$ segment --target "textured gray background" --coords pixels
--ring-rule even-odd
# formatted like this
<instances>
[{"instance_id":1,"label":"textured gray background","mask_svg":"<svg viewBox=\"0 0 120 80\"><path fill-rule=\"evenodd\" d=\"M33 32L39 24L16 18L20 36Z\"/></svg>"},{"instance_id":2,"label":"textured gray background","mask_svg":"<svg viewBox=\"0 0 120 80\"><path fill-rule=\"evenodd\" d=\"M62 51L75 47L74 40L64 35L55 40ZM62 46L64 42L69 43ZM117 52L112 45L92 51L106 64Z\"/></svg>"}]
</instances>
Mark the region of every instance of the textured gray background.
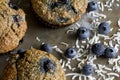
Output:
<instances>
[{"instance_id":1,"label":"textured gray background","mask_svg":"<svg viewBox=\"0 0 120 80\"><path fill-rule=\"evenodd\" d=\"M69 46L71 46L75 44L75 36L70 34L71 35L66 35L66 28L53 29L47 28L43 25L41 24L39 20L35 17L34 12L32 12L30 5L30 1L28 0L13 0L13 2L17 3L17 5L25 11L26 15L26 17L28 28L27 32L24 38L24 42L18 47L18 49L20 48L29 49L32 45L35 48L39 49L40 44L43 42L49 43L53 45L54 47L54 45L58 45L63 51L64 49L65 51L66 47L62 45L60 45L60 42L65 42L69 43ZM120 9L119 11L120 7L119 9L114 9L114 13L107 13L107 11L105 12L109 17L110 20L112 20L112 23L116 23L111 25L114 27L118 25L116 24L117 22L116 18L120 17ZM7 59L9 58L9 54L2 54L4 55L0 55L0 76L2 73L2 71L7 63ZM53 52L54 55L60 59L61 57L61 55L59 53ZM105 62L103 61L107 59L105 59L98 59L98 61L95 61L100 63ZM41 41L39 43L36 39L36 37L39 37ZM120 80L119 78L115 80ZM68 80L72 80L70 79L68 78Z\"/></svg>"}]
</instances>

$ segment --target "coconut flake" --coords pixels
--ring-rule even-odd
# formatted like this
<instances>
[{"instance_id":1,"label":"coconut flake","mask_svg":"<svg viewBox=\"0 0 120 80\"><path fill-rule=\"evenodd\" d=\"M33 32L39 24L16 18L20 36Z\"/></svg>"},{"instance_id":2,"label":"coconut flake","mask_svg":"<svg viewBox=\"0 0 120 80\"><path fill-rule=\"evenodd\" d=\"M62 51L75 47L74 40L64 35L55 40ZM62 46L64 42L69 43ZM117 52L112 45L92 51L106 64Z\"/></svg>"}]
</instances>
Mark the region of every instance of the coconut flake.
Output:
<instances>
[{"instance_id":1,"label":"coconut flake","mask_svg":"<svg viewBox=\"0 0 120 80\"><path fill-rule=\"evenodd\" d=\"M65 66L65 61L63 61L62 66L63 69Z\"/></svg>"},{"instance_id":2,"label":"coconut flake","mask_svg":"<svg viewBox=\"0 0 120 80\"><path fill-rule=\"evenodd\" d=\"M39 43L41 41L39 37L36 37L36 39Z\"/></svg>"},{"instance_id":3,"label":"coconut flake","mask_svg":"<svg viewBox=\"0 0 120 80\"><path fill-rule=\"evenodd\" d=\"M64 52L59 48L57 47L59 46L53 46L52 48L57 52L63 54Z\"/></svg>"},{"instance_id":4,"label":"coconut flake","mask_svg":"<svg viewBox=\"0 0 120 80\"><path fill-rule=\"evenodd\" d=\"M115 73L107 73L108 76L114 76L119 77L119 74Z\"/></svg>"},{"instance_id":5,"label":"coconut flake","mask_svg":"<svg viewBox=\"0 0 120 80\"><path fill-rule=\"evenodd\" d=\"M77 39L75 44L76 48L80 48L79 43L79 39Z\"/></svg>"},{"instance_id":6,"label":"coconut flake","mask_svg":"<svg viewBox=\"0 0 120 80\"><path fill-rule=\"evenodd\" d=\"M104 11L104 4L101 2L97 2L98 4L98 8L102 11Z\"/></svg>"},{"instance_id":7,"label":"coconut flake","mask_svg":"<svg viewBox=\"0 0 120 80\"><path fill-rule=\"evenodd\" d=\"M108 77L110 78L106 78L105 80L114 80L115 77ZM101 79L100 78L100 80L101 80Z\"/></svg>"},{"instance_id":8,"label":"coconut flake","mask_svg":"<svg viewBox=\"0 0 120 80\"><path fill-rule=\"evenodd\" d=\"M61 44L66 46L67 47L70 45L65 42L61 42Z\"/></svg>"}]
</instances>

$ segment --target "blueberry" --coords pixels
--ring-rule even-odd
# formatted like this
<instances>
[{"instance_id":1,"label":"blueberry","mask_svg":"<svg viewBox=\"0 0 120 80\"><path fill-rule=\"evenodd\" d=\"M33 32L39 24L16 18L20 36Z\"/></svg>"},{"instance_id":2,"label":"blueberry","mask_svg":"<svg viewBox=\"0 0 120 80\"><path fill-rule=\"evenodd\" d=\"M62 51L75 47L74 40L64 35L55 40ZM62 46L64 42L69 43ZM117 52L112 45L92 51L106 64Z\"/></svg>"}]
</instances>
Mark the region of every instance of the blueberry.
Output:
<instances>
[{"instance_id":1,"label":"blueberry","mask_svg":"<svg viewBox=\"0 0 120 80\"><path fill-rule=\"evenodd\" d=\"M78 12L72 5L71 8L76 15Z\"/></svg>"},{"instance_id":2,"label":"blueberry","mask_svg":"<svg viewBox=\"0 0 120 80\"><path fill-rule=\"evenodd\" d=\"M90 35L90 33L89 29L88 29L85 27L80 27L77 31L77 36L80 40L84 40L88 38Z\"/></svg>"},{"instance_id":3,"label":"blueberry","mask_svg":"<svg viewBox=\"0 0 120 80\"><path fill-rule=\"evenodd\" d=\"M17 26L20 26L19 22L23 20L23 17L19 15L12 15L13 19Z\"/></svg>"},{"instance_id":4,"label":"blueberry","mask_svg":"<svg viewBox=\"0 0 120 80\"><path fill-rule=\"evenodd\" d=\"M46 71L46 72L50 71L54 72L56 70L56 66L55 63L49 60L46 62L45 61L44 68Z\"/></svg>"},{"instance_id":5,"label":"blueberry","mask_svg":"<svg viewBox=\"0 0 120 80\"><path fill-rule=\"evenodd\" d=\"M65 52L65 54L64 52L65 57L70 58L74 58L77 54L76 50L73 48L68 48Z\"/></svg>"},{"instance_id":6,"label":"blueberry","mask_svg":"<svg viewBox=\"0 0 120 80\"><path fill-rule=\"evenodd\" d=\"M40 68L41 72L45 73L49 71L53 71L52 72L56 70L56 65L54 61L48 59L48 58L44 58L40 60Z\"/></svg>"},{"instance_id":7,"label":"blueberry","mask_svg":"<svg viewBox=\"0 0 120 80\"><path fill-rule=\"evenodd\" d=\"M23 37L19 42L19 44L22 44L24 41Z\"/></svg>"},{"instance_id":8,"label":"blueberry","mask_svg":"<svg viewBox=\"0 0 120 80\"><path fill-rule=\"evenodd\" d=\"M24 57L24 54L26 50L22 49L20 49L17 51L17 55L18 53L21 58Z\"/></svg>"},{"instance_id":9,"label":"blueberry","mask_svg":"<svg viewBox=\"0 0 120 80\"><path fill-rule=\"evenodd\" d=\"M69 4L70 2L70 0L59 0L64 4Z\"/></svg>"},{"instance_id":10,"label":"blueberry","mask_svg":"<svg viewBox=\"0 0 120 80\"><path fill-rule=\"evenodd\" d=\"M47 52L52 53L53 49L52 51L52 48L50 44L44 44L42 45L41 45L40 49Z\"/></svg>"},{"instance_id":11,"label":"blueberry","mask_svg":"<svg viewBox=\"0 0 120 80\"><path fill-rule=\"evenodd\" d=\"M70 18L65 18L61 17L57 19L59 20L58 21L62 23L64 23L68 21L69 19Z\"/></svg>"},{"instance_id":12,"label":"blueberry","mask_svg":"<svg viewBox=\"0 0 120 80\"><path fill-rule=\"evenodd\" d=\"M106 48L104 52L104 56L108 58L113 58L117 56L117 54L114 48L113 47L110 47Z\"/></svg>"},{"instance_id":13,"label":"blueberry","mask_svg":"<svg viewBox=\"0 0 120 80\"><path fill-rule=\"evenodd\" d=\"M54 9L54 8L58 7L58 3L56 2L51 2L49 6L50 6L50 9Z\"/></svg>"},{"instance_id":14,"label":"blueberry","mask_svg":"<svg viewBox=\"0 0 120 80\"><path fill-rule=\"evenodd\" d=\"M11 2L8 3L9 7L11 7L13 9L18 10L19 9L16 5L11 3Z\"/></svg>"},{"instance_id":15,"label":"blueberry","mask_svg":"<svg viewBox=\"0 0 120 80\"><path fill-rule=\"evenodd\" d=\"M96 11L98 8L98 6L96 2L92 1L88 3L87 11L89 12L92 11Z\"/></svg>"},{"instance_id":16,"label":"blueberry","mask_svg":"<svg viewBox=\"0 0 120 80\"><path fill-rule=\"evenodd\" d=\"M100 56L104 54L105 47L104 46L102 43L97 43L93 45L92 48L92 52L98 56Z\"/></svg>"},{"instance_id":17,"label":"blueberry","mask_svg":"<svg viewBox=\"0 0 120 80\"><path fill-rule=\"evenodd\" d=\"M102 22L98 27L98 32L101 34L108 34L110 31L110 27L109 23L105 22Z\"/></svg>"},{"instance_id":18,"label":"blueberry","mask_svg":"<svg viewBox=\"0 0 120 80\"><path fill-rule=\"evenodd\" d=\"M93 74L94 70L92 66L89 64L85 64L87 65L83 66L82 73L87 76Z\"/></svg>"}]
</instances>

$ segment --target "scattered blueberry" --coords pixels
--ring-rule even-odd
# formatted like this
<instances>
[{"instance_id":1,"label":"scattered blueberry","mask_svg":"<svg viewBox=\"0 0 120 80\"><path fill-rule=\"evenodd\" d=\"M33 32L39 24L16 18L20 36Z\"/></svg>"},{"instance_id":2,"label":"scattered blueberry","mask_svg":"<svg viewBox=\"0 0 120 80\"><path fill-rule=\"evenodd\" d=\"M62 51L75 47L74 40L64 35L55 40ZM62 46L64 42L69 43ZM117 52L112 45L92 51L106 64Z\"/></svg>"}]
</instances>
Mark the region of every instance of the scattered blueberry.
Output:
<instances>
[{"instance_id":1,"label":"scattered blueberry","mask_svg":"<svg viewBox=\"0 0 120 80\"><path fill-rule=\"evenodd\" d=\"M109 47L105 49L104 53L105 57L109 58L113 58L117 56L117 54L114 48L113 47Z\"/></svg>"},{"instance_id":2,"label":"scattered blueberry","mask_svg":"<svg viewBox=\"0 0 120 80\"><path fill-rule=\"evenodd\" d=\"M84 40L88 38L90 35L90 33L89 29L88 29L85 27L80 27L77 31L77 36L80 40Z\"/></svg>"},{"instance_id":3,"label":"scattered blueberry","mask_svg":"<svg viewBox=\"0 0 120 80\"><path fill-rule=\"evenodd\" d=\"M105 47L104 46L102 43L97 43L93 45L92 48L92 52L98 56L100 56L104 54Z\"/></svg>"},{"instance_id":4,"label":"scattered blueberry","mask_svg":"<svg viewBox=\"0 0 120 80\"><path fill-rule=\"evenodd\" d=\"M47 52L52 53L53 49L52 51L52 48L50 44L42 44L40 48L42 50Z\"/></svg>"},{"instance_id":5,"label":"scattered blueberry","mask_svg":"<svg viewBox=\"0 0 120 80\"><path fill-rule=\"evenodd\" d=\"M101 34L108 34L110 31L110 24L106 22L102 22L98 27L98 32Z\"/></svg>"},{"instance_id":6,"label":"scattered blueberry","mask_svg":"<svg viewBox=\"0 0 120 80\"><path fill-rule=\"evenodd\" d=\"M96 11L98 8L98 6L96 2L92 1L88 3L87 11L89 12L92 11Z\"/></svg>"},{"instance_id":7,"label":"scattered blueberry","mask_svg":"<svg viewBox=\"0 0 120 80\"><path fill-rule=\"evenodd\" d=\"M87 76L93 74L94 70L92 66L89 64L85 64L87 65L83 66L82 73Z\"/></svg>"},{"instance_id":8,"label":"scattered blueberry","mask_svg":"<svg viewBox=\"0 0 120 80\"><path fill-rule=\"evenodd\" d=\"M73 48L68 48L65 53L64 52L65 57L70 58L74 58L77 54L76 50Z\"/></svg>"},{"instance_id":9,"label":"scattered blueberry","mask_svg":"<svg viewBox=\"0 0 120 80\"><path fill-rule=\"evenodd\" d=\"M17 55L18 53L21 58L24 57L24 54L26 50L22 49L20 49L17 51Z\"/></svg>"},{"instance_id":10,"label":"scattered blueberry","mask_svg":"<svg viewBox=\"0 0 120 80\"><path fill-rule=\"evenodd\" d=\"M55 71L56 69L56 63L55 65L54 61L52 61L47 58L44 58L40 60L40 68L41 72L45 73L49 71Z\"/></svg>"}]
</instances>

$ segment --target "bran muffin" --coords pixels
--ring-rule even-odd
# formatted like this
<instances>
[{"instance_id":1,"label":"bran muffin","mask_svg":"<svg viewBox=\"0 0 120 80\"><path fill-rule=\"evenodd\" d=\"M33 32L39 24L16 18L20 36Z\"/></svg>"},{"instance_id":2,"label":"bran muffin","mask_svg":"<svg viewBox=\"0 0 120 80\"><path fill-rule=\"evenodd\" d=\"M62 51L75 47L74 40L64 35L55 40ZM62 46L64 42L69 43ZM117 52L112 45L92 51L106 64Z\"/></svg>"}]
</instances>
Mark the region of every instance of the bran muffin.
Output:
<instances>
[{"instance_id":1,"label":"bran muffin","mask_svg":"<svg viewBox=\"0 0 120 80\"><path fill-rule=\"evenodd\" d=\"M12 57L9 61L9 63L6 67L3 72L3 75L1 79L0 80L66 80L65 74L58 60L54 56L49 53L42 51L34 49L30 49L32 50L28 50L23 53L14 55Z\"/></svg>"},{"instance_id":2,"label":"bran muffin","mask_svg":"<svg viewBox=\"0 0 120 80\"><path fill-rule=\"evenodd\" d=\"M23 37L25 34L27 27L27 25L25 19L25 15L24 11L20 9L16 6L10 2L7 1L9 0L0 0L0 53L5 53L10 51L14 49L18 46L20 41Z\"/></svg>"},{"instance_id":3,"label":"bran muffin","mask_svg":"<svg viewBox=\"0 0 120 80\"><path fill-rule=\"evenodd\" d=\"M38 16L39 16L40 20L43 20L45 24L55 25L55 27L62 26L70 25L71 24L79 20L81 17L86 11L87 6L88 2L87 0L31 0L31 2L33 9Z\"/></svg>"}]
</instances>

